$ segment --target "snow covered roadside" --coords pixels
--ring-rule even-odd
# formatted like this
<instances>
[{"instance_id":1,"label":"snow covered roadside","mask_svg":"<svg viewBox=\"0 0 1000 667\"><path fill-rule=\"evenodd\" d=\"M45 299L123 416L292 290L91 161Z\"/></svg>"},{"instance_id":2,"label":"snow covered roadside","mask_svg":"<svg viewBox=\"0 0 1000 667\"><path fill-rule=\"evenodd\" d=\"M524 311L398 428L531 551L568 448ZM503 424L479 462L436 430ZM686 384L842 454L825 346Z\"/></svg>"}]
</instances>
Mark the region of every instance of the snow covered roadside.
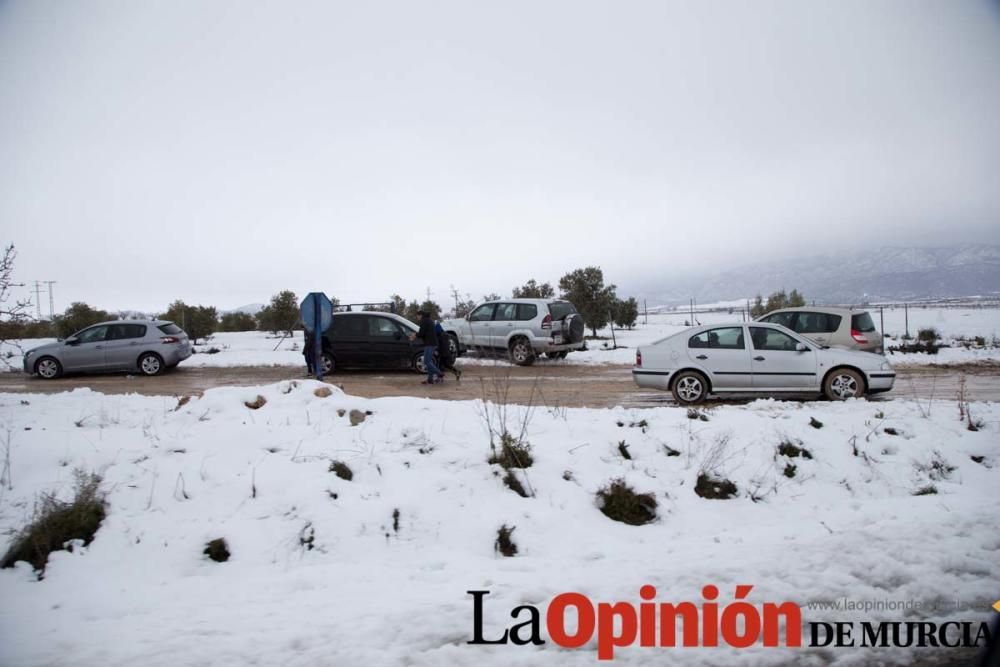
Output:
<instances>
[{"instance_id":1,"label":"snow covered roadside","mask_svg":"<svg viewBox=\"0 0 1000 667\"><path fill-rule=\"evenodd\" d=\"M488 638L500 635L516 605L533 604L543 610L555 594L577 590L596 600L638 602L642 584L655 585L661 602L700 601L704 584L719 586L722 605L732 600L736 584L753 584L750 603L900 600L976 602L993 593L1000 542L1000 405L972 404L980 431L968 431L954 402L792 403L764 400L741 406L717 406L694 420L681 408L535 410L526 429L535 462L520 478L535 496L523 499L505 486L491 464L481 404L405 398L361 399L338 393L317 397L318 382L297 381L252 388L216 388L178 408L176 399L75 391L56 395L0 394L0 433L9 434L11 489L0 490L0 549L6 550L40 492L70 493L74 467L102 474L110 512L90 547L54 554L40 583L26 566L0 571L0 664L153 665L425 665L596 664L593 641L578 651L545 646L472 646L472 590L488 590L484 625ZM908 664L921 649L663 649L634 647L616 650L614 664L638 665L666 659L678 664L758 665L775 664ZM594 493L615 477L656 496L657 521L638 528L610 521L597 507ZM861 612L802 610L803 621L878 620L985 620L989 606L966 611ZM692 490L703 468L736 484L738 496L729 500L702 499ZM504 559L494 551L497 528L512 525L519 555ZM201 555L207 541L225 537L233 557L220 565ZM349 482L328 471L332 460L344 461L354 472ZM778 454L782 442L809 450L811 458ZM338 410L372 412L356 427ZM256 411L244 405L260 396L267 402ZM511 407L512 428L524 412Z\"/></svg>"}]
</instances>

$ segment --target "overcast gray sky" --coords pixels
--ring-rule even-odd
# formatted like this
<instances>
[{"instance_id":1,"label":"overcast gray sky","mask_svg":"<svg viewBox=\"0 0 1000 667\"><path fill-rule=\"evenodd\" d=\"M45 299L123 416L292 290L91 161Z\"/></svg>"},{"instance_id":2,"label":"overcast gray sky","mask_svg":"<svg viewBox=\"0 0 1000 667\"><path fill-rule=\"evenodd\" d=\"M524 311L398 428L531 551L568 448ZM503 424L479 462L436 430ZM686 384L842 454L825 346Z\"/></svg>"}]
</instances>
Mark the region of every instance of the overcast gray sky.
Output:
<instances>
[{"instance_id":1,"label":"overcast gray sky","mask_svg":"<svg viewBox=\"0 0 1000 667\"><path fill-rule=\"evenodd\" d=\"M1000 4L991 0L818 2L297 2L0 0L0 241L17 243L19 280L54 280L57 311L77 299L107 308L163 309L174 298L226 308L266 300L279 289L321 290L349 301L381 299L394 291L415 299L430 287L436 300L449 305L449 284L477 298L489 290L502 293L532 277L555 282L568 269L595 264L622 287L734 261L885 243L918 245L1000 240Z\"/></svg>"}]
</instances>

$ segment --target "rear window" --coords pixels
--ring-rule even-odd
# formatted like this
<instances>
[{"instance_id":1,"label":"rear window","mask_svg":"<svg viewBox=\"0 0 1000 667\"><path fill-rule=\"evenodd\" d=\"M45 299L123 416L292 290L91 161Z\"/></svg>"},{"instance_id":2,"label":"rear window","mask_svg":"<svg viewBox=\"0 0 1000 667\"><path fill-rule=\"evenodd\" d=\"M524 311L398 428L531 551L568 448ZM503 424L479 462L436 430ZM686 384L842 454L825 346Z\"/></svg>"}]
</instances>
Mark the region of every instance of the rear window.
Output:
<instances>
[{"instance_id":1,"label":"rear window","mask_svg":"<svg viewBox=\"0 0 1000 667\"><path fill-rule=\"evenodd\" d=\"M162 333L169 335L174 335L178 334L183 333L183 330L175 324L167 322L169 323L162 324L157 327Z\"/></svg>"},{"instance_id":2,"label":"rear window","mask_svg":"<svg viewBox=\"0 0 1000 667\"><path fill-rule=\"evenodd\" d=\"M119 325L111 325L109 339L115 340L141 338L145 336L146 332L146 326L135 324L123 324Z\"/></svg>"},{"instance_id":3,"label":"rear window","mask_svg":"<svg viewBox=\"0 0 1000 667\"><path fill-rule=\"evenodd\" d=\"M548 304L548 307L553 320L559 321L572 314L578 313L573 304L566 302L555 302Z\"/></svg>"},{"instance_id":4,"label":"rear window","mask_svg":"<svg viewBox=\"0 0 1000 667\"><path fill-rule=\"evenodd\" d=\"M332 335L335 337L362 337L367 336L368 327L367 316L355 315L334 315L332 325Z\"/></svg>"},{"instance_id":5,"label":"rear window","mask_svg":"<svg viewBox=\"0 0 1000 667\"><path fill-rule=\"evenodd\" d=\"M537 306L534 304L517 304L517 321L532 321L537 315Z\"/></svg>"},{"instance_id":6,"label":"rear window","mask_svg":"<svg viewBox=\"0 0 1000 667\"><path fill-rule=\"evenodd\" d=\"M872 318L868 312L861 313L852 315L852 329L862 332L872 332L876 330Z\"/></svg>"},{"instance_id":7,"label":"rear window","mask_svg":"<svg viewBox=\"0 0 1000 667\"><path fill-rule=\"evenodd\" d=\"M728 327L709 330L696 335L689 339L688 346L690 348L735 349L740 350L745 349L745 345L743 331L743 327Z\"/></svg>"},{"instance_id":8,"label":"rear window","mask_svg":"<svg viewBox=\"0 0 1000 667\"><path fill-rule=\"evenodd\" d=\"M837 315L815 312L800 312L794 330L800 333L806 334L811 333L830 333L834 332L839 328L841 317Z\"/></svg>"}]
</instances>

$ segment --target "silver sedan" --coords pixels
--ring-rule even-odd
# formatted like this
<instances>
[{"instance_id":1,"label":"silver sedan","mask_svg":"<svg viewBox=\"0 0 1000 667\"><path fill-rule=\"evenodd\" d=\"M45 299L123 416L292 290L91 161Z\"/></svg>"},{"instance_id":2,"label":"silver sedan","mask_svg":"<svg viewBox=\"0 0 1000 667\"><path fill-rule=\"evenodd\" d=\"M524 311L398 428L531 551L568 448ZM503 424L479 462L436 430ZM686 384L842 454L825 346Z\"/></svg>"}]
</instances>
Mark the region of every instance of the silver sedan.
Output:
<instances>
[{"instance_id":1,"label":"silver sedan","mask_svg":"<svg viewBox=\"0 0 1000 667\"><path fill-rule=\"evenodd\" d=\"M638 349L632 377L638 386L671 391L678 402L685 404L700 403L710 394L762 394L766 395L823 394L832 400L842 400L892 390L896 374L883 355L840 349L827 349L779 325L757 322L730 324L714 324L689 329Z\"/></svg>"},{"instance_id":2,"label":"silver sedan","mask_svg":"<svg viewBox=\"0 0 1000 667\"><path fill-rule=\"evenodd\" d=\"M63 340L29 350L24 356L23 365L26 373L39 375L42 379L53 379L67 372L137 371L145 375L157 375L190 356L193 351L187 334L174 323L160 320L121 320L97 324L82 330Z\"/></svg>"}]
</instances>

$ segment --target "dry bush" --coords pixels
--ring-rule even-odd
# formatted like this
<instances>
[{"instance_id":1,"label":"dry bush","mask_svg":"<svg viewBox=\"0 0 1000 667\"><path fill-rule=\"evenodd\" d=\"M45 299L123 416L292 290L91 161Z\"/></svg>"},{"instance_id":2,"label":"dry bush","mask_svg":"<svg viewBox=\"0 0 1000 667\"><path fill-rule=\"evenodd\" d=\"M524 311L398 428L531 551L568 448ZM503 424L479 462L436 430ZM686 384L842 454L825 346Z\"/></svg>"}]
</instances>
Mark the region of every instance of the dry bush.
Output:
<instances>
[{"instance_id":1,"label":"dry bush","mask_svg":"<svg viewBox=\"0 0 1000 667\"><path fill-rule=\"evenodd\" d=\"M75 470L75 493L72 501L61 501L52 494L43 494L40 498L31 521L20 533L0 562L2 568L12 567L16 561L27 561L42 575L51 552L66 549L66 544L74 540L82 540L85 546L91 543L106 514L107 506L105 496L99 489L101 478L96 474Z\"/></svg>"},{"instance_id":2,"label":"dry bush","mask_svg":"<svg viewBox=\"0 0 1000 667\"><path fill-rule=\"evenodd\" d=\"M597 492L601 510L608 518L631 525L642 525L655 521L658 504L653 493L636 493L623 479L619 478L611 481L603 488Z\"/></svg>"}]
</instances>

